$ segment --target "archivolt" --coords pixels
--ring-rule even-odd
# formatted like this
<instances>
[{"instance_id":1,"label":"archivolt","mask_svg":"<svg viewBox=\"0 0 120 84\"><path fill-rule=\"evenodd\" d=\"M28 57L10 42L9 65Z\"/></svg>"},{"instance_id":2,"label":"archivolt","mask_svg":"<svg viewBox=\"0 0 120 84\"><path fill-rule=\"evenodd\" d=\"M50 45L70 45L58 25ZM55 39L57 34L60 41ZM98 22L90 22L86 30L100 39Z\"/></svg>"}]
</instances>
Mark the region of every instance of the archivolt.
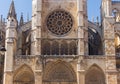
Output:
<instances>
[{"instance_id":1,"label":"archivolt","mask_svg":"<svg viewBox=\"0 0 120 84\"><path fill-rule=\"evenodd\" d=\"M34 75L32 70L29 66L25 65L22 66L17 70L16 71L13 78L15 79L13 79L14 83L15 84L27 84L25 83L30 84L34 84Z\"/></svg>"},{"instance_id":2,"label":"archivolt","mask_svg":"<svg viewBox=\"0 0 120 84\"><path fill-rule=\"evenodd\" d=\"M105 84L105 77L104 73L101 68L96 65L94 65L90 67L85 76L85 84Z\"/></svg>"},{"instance_id":3,"label":"archivolt","mask_svg":"<svg viewBox=\"0 0 120 84\"><path fill-rule=\"evenodd\" d=\"M46 67L45 70L43 78L43 82L59 82L57 81L62 82L76 82L76 75L74 71L70 65L65 62L61 61L57 61L57 62L51 64L51 66Z\"/></svg>"}]
</instances>

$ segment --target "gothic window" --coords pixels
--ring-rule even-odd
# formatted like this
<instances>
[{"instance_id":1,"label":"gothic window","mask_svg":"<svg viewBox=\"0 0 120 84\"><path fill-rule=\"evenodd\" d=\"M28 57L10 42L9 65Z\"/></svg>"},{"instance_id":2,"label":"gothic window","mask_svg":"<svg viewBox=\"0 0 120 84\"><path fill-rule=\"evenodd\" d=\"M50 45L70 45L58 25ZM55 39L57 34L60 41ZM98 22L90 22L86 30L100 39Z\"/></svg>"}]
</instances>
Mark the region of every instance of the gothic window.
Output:
<instances>
[{"instance_id":1,"label":"gothic window","mask_svg":"<svg viewBox=\"0 0 120 84\"><path fill-rule=\"evenodd\" d=\"M74 41L70 42L69 47L69 54L72 55L76 55L77 53L77 48L76 43L77 42Z\"/></svg>"},{"instance_id":2,"label":"gothic window","mask_svg":"<svg viewBox=\"0 0 120 84\"><path fill-rule=\"evenodd\" d=\"M1 45L4 45L5 41L5 34L1 29L0 34L0 39Z\"/></svg>"},{"instance_id":3,"label":"gothic window","mask_svg":"<svg viewBox=\"0 0 120 84\"><path fill-rule=\"evenodd\" d=\"M46 25L49 31L56 35L63 35L67 33L72 29L73 25L73 20L71 14L63 10L55 10L57 11L53 11L52 14L51 12L47 18L47 20Z\"/></svg>"},{"instance_id":4,"label":"gothic window","mask_svg":"<svg viewBox=\"0 0 120 84\"><path fill-rule=\"evenodd\" d=\"M55 42L52 42L52 55L59 55L59 43L57 41L53 41Z\"/></svg>"},{"instance_id":5,"label":"gothic window","mask_svg":"<svg viewBox=\"0 0 120 84\"><path fill-rule=\"evenodd\" d=\"M63 41L62 43L61 41L61 55L68 55L68 46L67 42Z\"/></svg>"},{"instance_id":6,"label":"gothic window","mask_svg":"<svg viewBox=\"0 0 120 84\"><path fill-rule=\"evenodd\" d=\"M46 41L43 41L42 48L42 54L45 55L50 55L50 45L51 47L50 42Z\"/></svg>"},{"instance_id":7,"label":"gothic window","mask_svg":"<svg viewBox=\"0 0 120 84\"><path fill-rule=\"evenodd\" d=\"M89 38L88 36L89 49L89 55L96 55L101 54L102 50L101 49L101 39L98 32L94 29L90 28L92 29L89 28L89 33L88 31Z\"/></svg>"}]
</instances>

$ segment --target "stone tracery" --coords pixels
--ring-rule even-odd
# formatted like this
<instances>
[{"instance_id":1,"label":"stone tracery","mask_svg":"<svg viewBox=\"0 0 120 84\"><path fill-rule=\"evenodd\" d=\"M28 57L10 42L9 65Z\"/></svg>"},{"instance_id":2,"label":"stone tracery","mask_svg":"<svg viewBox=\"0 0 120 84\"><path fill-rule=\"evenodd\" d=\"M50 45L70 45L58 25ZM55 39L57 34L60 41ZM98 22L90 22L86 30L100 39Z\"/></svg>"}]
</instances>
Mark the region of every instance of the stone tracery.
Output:
<instances>
[{"instance_id":1,"label":"stone tracery","mask_svg":"<svg viewBox=\"0 0 120 84\"><path fill-rule=\"evenodd\" d=\"M54 11L48 16L47 21L47 25L46 23L48 30L57 35L63 35L69 32L72 28L73 24L73 20L71 16L68 12L61 10L56 10L58 11Z\"/></svg>"}]
</instances>

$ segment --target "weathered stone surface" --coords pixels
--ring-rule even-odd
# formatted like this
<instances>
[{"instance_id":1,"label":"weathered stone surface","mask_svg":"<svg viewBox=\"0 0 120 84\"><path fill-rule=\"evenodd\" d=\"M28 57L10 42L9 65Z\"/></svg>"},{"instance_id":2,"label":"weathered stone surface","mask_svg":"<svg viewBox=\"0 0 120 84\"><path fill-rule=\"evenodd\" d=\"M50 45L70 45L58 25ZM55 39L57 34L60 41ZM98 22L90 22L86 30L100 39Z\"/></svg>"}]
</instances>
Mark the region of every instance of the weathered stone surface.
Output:
<instances>
[{"instance_id":1,"label":"weathered stone surface","mask_svg":"<svg viewBox=\"0 0 120 84\"><path fill-rule=\"evenodd\" d=\"M120 4L110 0L102 0L101 13L101 23L97 22L92 22L88 21L87 8L87 0L32 0L32 21L29 21L18 28L17 23L16 17L9 17L6 25L0 22L0 30L4 31L2 27L6 27L6 43L5 45L7 50L5 55L4 82L3 84L120 84L120 73L116 66L116 48L120 46L115 46L114 40L116 32L119 37L120 35L120 27L119 22L115 23L116 17L111 16L112 9L120 7ZM97 48L98 52L94 54ZM59 12L64 11L64 14ZM117 65L120 64L117 60ZM0 35L2 35L2 32L0 32ZM90 53L92 49L93 53ZM118 17L120 15L117 15L117 19Z\"/></svg>"}]
</instances>

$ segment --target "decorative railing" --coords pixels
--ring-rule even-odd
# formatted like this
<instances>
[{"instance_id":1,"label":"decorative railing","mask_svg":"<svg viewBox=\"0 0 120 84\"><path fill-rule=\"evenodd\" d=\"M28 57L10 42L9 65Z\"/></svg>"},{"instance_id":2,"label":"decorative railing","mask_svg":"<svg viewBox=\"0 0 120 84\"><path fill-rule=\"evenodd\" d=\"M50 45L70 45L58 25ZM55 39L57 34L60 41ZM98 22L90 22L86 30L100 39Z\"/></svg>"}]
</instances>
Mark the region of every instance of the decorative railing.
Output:
<instances>
[{"instance_id":1,"label":"decorative railing","mask_svg":"<svg viewBox=\"0 0 120 84\"><path fill-rule=\"evenodd\" d=\"M15 64L15 65L26 64L30 64L32 60L33 60L37 57L34 55L18 55L20 56L15 56L15 62L14 60Z\"/></svg>"},{"instance_id":2,"label":"decorative railing","mask_svg":"<svg viewBox=\"0 0 120 84\"><path fill-rule=\"evenodd\" d=\"M89 56L84 56L84 59L105 59L107 57L104 55L87 55Z\"/></svg>"},{"instance_id":3,"label":"decorative railing","mask_svg":"<svg viewBox=\"0 0 120 84\"><path fill-rule=\"evenodd\" d=\"M78 40L80 39L76 38L67 38L69 39L65 38L60 39L62 38L58 39L59 38L46 39L48 38L42 38L41 41L41 46L42 44L41 49L42 47L41 53L44 55L56 55L54 56L58 55L56 56L63 55L71 55L75 54L76 56L77 52L78 48L77 49Z\"/></svg>"},{"instance_id":4,"label":"decorative railing","mask_svg":"<svg viewBox=\"0 0 120 84\"><path fill-rule=\"evenodd\" d=\"M80 56L78 55L18 55L20 56L15 56L15 60L18 61L27 60L39 58L42 59L47 58L45 59L50 58L75 58Z\"/></svg>"},{"instance_id":5,"label":"decorative railing","mask_svg":"<svg viewBox=\"0 0 120 84\"><path fill-rule=\"evenodd\" d=\"M35 57L35 55L19 55L14 57L16 58L14 59L30 59Z\"/></svg>"},{"instance_id":6,"label":"decorative railing","mask_svg":"<svg viewBox=\"0 0 120 84\"><path fill-rule=\"evenodd\" d=\"M39 59L37 58L42 59L56 58L74 58L83 57L85 59L103 59L107 56L103 55L85 55L87 56L79 55L18 55L20 56L16 56L15 59L17 61L28 60L35 59Z\"/></svg>"},{"instance_id":7,"label":"decorative railing","mask_svg":"<svg viewBox=\"0 0 120 84\"><path fill-rule=\"evenodd\" d=\"M18 55L20 56L15 56L15 62L18 63L30 63L32 59L33 60L41 60L42 61L48 59L54 59L58 58L65 59L76 59L80 57L82 57L84 59L106 59L106 56L104 55L88 55L82 56L84 55L80 56L82 55ZM118 52L115 56L118 60L120 57L120 52L118 55ZM110 56L113 57L114 59L114 56Z\"/></svg>"}]
</instances>

